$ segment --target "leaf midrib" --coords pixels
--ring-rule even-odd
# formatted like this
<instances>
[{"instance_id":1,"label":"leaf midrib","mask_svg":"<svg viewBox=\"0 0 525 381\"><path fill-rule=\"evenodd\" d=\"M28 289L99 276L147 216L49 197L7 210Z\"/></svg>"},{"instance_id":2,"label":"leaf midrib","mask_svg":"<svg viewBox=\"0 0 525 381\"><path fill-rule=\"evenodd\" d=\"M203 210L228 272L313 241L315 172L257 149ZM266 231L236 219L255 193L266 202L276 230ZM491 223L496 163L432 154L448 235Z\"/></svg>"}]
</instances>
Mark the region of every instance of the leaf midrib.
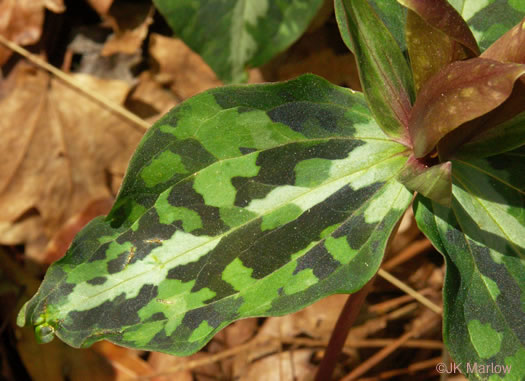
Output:
<instances>
[{"instance_id":1,"label":"leaf midrib","mask_svg":"<svg viewBox=\"0 0 525 381\"><path fill-rule=\"evenodd\" d=\"M220 240L225 236L229 235L255 220L276 210L286 204L283 204L277 207L272 209L264 214L251 219L246 222L231 229L224 233L217 236L213 236L211 239L182 253L175 257L171 258L167 261L155 266L155 267L164 266L173 261L202 246L207 245L216 240ZM386 158L376 162L368 166L345 174L339 177L331 179L327 182L320 184L320 186L324 186L347 177L353 176L357 173L367 170L384 162L392 159L401 153L396 153ZM142 276L153 271L151 268L150 270L126 279L110 288L103 290L96 294L83 298L83 303L87 299L95 298L118 287L127 282ZM287 204L291 203L298 198L302 197L318 188L317 186L286 202ZM75 271L80 271L82 266L76 267L63 278L62 281ZM77 310L74 308L82 303L79 303L69 308L69 310ZM118 236L113 239L118 239ZM58 282L57 284L56 289L58 286ZM120 233L124 234L125 232Z\"/></svg>"},{"instance_id":2,"label":"leaf midrib","mask_svg":"<svg viewBox=\"0 0 525 381\"><path fill-rule=\"evenodd\" d=\"M349 215L345 220L341 222L339 227L333 232L335 232L343 228L346 223L358 214L364 209L368 207L370 203L374 200L375 196L379 193L394 180L401 170L402 168L398 171L393 173L393 175L386 180L384 185L376 190L374 192L367 201ZM247 289L258 286L256 285L274 273L272 272L259 279L256 279L255 283L241 291L237 291L220 299L200 307L207 307L226 300L237 297ZM167 321L173 319L178 316L186 314L189 310L185 311L156 321ZM379 220L365 243L361 246L359 250L366 246L373 234L372 233L377 231L380 224ZM398 194L393 198L392 205L394 205L398 199L401 193L405 188L401 186ZM319 281L322 282L328 281L331 276L335 275L335 273L348 264L341 264L340 268L328 277ZM326 237L313 244L312 249L322 244L326 239ZM257 306L258 309L272 303L273 300ZM142 324L140 321L139 323L126 326L125 329L129 329L131 327ZM249 311L243 314L242 319L251 316ZM300 258L308 253L308 251L293 260L296 261ZM184 295L188 295L188 293L176 295L180 297ZM385 160L391 159L397 155L393 155ZM109 337L108 341L112 341ZM275 270L277 271L283 267ZM359 171L353 172L358 173ZM202 336L207 337L208 335Z\"/></svg>"}]
</instances>

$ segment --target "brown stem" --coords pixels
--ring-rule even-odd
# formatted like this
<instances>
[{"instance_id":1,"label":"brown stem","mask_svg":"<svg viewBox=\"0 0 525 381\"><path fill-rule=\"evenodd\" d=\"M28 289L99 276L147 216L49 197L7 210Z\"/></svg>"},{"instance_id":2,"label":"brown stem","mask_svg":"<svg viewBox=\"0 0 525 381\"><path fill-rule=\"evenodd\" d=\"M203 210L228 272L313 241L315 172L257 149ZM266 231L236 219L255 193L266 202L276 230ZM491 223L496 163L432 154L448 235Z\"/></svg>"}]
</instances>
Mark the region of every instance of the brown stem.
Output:
<instances>
[{"instance_id":1,"label":"brown stem","mask_svg":"<svg viewBox=\"0 0 525 381\"><path fill-rule=\"evenodd\" d=\"M349 296L339 316L331 336L324 356L320 364L314 381L326 381L332 379L332 375L350 330L354 323L368 294L371 291L375 276L362 288L357 292Z\"/></svg>"}]
</instances>

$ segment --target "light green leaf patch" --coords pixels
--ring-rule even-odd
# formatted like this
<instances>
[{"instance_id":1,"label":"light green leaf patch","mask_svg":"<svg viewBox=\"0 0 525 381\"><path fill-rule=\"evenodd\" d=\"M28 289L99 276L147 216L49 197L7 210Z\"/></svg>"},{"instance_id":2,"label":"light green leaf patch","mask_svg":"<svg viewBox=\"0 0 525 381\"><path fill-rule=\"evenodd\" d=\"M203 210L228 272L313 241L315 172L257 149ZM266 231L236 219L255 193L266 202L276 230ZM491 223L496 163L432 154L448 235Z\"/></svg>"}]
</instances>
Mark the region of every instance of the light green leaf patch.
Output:
<instances>
[{"instance_id":1,"label":"light green leaf patch","mask_svg":"<svg viewBox=\"0 0 525 381\"><path fill-rule=\"evenodd\" d=\"M500 351L503 334L500 333L493 329L489 323L483 324L478 320L470 320L467 325L471 340L472 343L480 358L485 359L489 358L495 355Z\"/></svg>"},{"instance_id":2,"label":"light green leaf patch","mask_svg":"<svg viewBox=\"0 0 525 381\"><path fill-rule=\"evenodd\" d=\"M169 180L176 174L184 174L188 173L187 169L184 166L180 156L170 151L163 151L158 157L154 158L152 162L142 170L140 175L148 187L152 187Z\"/></svg>"}]
</instances>

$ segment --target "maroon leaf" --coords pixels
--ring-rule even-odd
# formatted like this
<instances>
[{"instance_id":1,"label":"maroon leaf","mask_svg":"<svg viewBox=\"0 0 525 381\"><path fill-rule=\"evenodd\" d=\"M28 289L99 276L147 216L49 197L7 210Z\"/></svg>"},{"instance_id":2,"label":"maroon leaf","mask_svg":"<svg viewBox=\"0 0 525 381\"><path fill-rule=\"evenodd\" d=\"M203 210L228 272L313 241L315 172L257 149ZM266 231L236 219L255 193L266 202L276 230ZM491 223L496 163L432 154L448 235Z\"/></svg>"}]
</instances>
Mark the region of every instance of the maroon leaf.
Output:
<instances>
[{"instance_id":1,"label":"maroon leaf","mask_svg":"<svg viewBox=\"0 0 525 381\"><path fill-rule=\"evenodd\" d=\"M423 83L449 63L479 55L479 49L475 39L466 23L452 6L444 0L425 0L421 1L407 0L397 0L408 9L406 25L406 39L416 90L419 90Z\"/></svg>"},{"instance_id":2,"label":"maroon leaf","mask_svg":"<svg viewBox=\"0 0 525 381\"><path fill-rule=\"evenodd\" d=\"M469 50L471 56L478 56L480 53L476 40L468 26L459 13L445 0L398 0L398 2L414 12L422 18L427 23L434 28L442 32Z\"/></svg>"},{"instance_id":3,"label":"maroon leaf","mask_svg":"<svg viewBox=\"0 0 525 381\"><path fill-rule=\"evenodd\" d=\"M486 114L467 122L442 138L438 144L438 152L441 160L449 160L458 156L463 157L464 149L469 146L469 142L475 140L477 145L485 146L483 156L487 156L491 149L491 145L489 142L485 143L485 140L490 140L499 135L498 131L488 131L490 130L505 129L505 122L510 120L525 110L525 85L522 77L520 80L515 82L511 95L498 107ZM499 145L492 145L494 155L502 149Z\"/></svg>"},{"instance_id":4,"label":"maroon leaf","mask_svg":"<svg viewBox=\"0 0 525 381\"><path fill-rule=\"evenodd\" d=\"M415 156L419 158L429 154L443 137L464 123L485 114L494 109L505 101L512 92L514 83L521 75L525 74L525 65L506 63L480 58L474 58L469 60L455 62L450 64L428 80L421 90L412 110L409 125L409 131L413 144Z\"/></svg>"},{"instance_id":5,"label":"maroon leaf","mask_svg":"<svg viewBox=\"0 0 525 381\"><path fill-rule=\"evenodd\" d=\"M497 60L503 62L525 63L525 17L522 21L506 33L491 45L480 57Z\"/></svg>"}]
</instances>

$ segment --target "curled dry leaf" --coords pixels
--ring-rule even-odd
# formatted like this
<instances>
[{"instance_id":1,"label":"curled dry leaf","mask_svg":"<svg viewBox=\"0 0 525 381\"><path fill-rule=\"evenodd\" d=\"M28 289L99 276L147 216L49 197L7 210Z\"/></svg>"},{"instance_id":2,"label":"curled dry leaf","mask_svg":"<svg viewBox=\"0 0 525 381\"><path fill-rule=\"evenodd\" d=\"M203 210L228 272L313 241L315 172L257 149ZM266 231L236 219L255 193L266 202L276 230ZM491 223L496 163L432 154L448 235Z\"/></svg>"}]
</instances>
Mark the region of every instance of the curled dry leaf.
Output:
<instances>
[{"instance_id":1,"label":"curled dry leaf","mask_svg":"<svg viewBox=\"0 0 525 381\"><path fill-rule=\"evenodd\" d=\"M111 26L114 31L114 33L106 42L102 51L102 56L108 56L117 53L122 53L131 55L139 51L144 40L147 35L149 26L153 21L153 14L154 8L147 3L121 2L118 6L112 7L106 16L106 20Z\"/></svg>"},{"instance_id":2,"label":"curled dry leaf","mask_svg":"<svg viewBox=\"0 0 525 381\"><path fill-rule=\"evenodd\" d=\"M140 357L141 352L133 349L117 346L105 340L94 345L92 349L105 357L108 362L110 362L113 367L115 376L111 381L128 381L136 379L141 379L141 377L146 377L154 371L148 362L144 360ZM153 379L150 381L162 381L157 379Z\"/></svg>"},{"instance_id":3,"label":"curled dry leaf","mask_svg":"<svg viewBox=\"0 0 525 381\"><path fill-rule=\"evenodd\" d=\"M89 221L98 216L107 214L110 210L113 203L113 198L109 198L97 199L92 201L79 213L71 217L67 221L54 236L49 243L42 258L43 262L49 264L59 259L63 256L70 245L74 237Z\"/></svg>"},{"instance_id":4,"label":"curled dry leaf","mask_svg":"<svg viewBox=\"0 0 525 381\"><path fill-rule=\"evenodd\" d=\"M185 99L190 97L205 90L219 86L222 84L208 65L204 62L202 58L188 48L181 40L162 36L158 34L152 34L150 38L149 53L158 66L156 74L156 79L160 82L170 84L171 88L180 98Z\"/></svg>"},{"instance_id":5,"label":"curled dry leaf","mask_svg":"<svg viewBox=\"0 0 525 381\"><path fill-rule=\"evenodd\" d=\"M193 381L193 377L190 370L181 370L173 372L170 372L170 370L189 362L192 358L196 357L195 355L187 357L178 357L158 352L152 352L148 358L148 362L154 373L160 373L167 372L167 375L153 378L152 381L167 381L171 380L184 381Z\"/></svg>"},{"instance_id":6,"label":"curled dry leaf","mask_svg":"<svg viewBox=\"0 0 525 381\"><path fill-rule=\"evenodd\" d=\"M293 337L301 334L305 334L313 338L328 340L341 310L348 296L343 294L337 294L322 299L310 306L293 314L280 317L271 317L267 319L257 335L258 340L262 337Z\"/></svg>"},{"instance_id":7,"label":"curled dry leaf","mask_svg":"<svg viewBox=\"0 0 525 381\"><path fill-rule=\"evenodd\" d=\"M105 15L109 10L114 0L86 0L89 4L95 11L101 15Z\"/></svg>"},{"instance_id":8,"label":"curled dry leaf","mask_svg":"<svg viewBox=\"0 0 525 381\"><path fill-rule=\"evenodd\" d=\"M16 228L29 216L39 221L32 226L49 238L54 235L67 219L83 210L92 200L110 197L111 193L107 183L112 173L124 173L127 162L143 133L133 125L59 81L26 65L19 65L10 78L12 90L9 95L0 100L0 111L3 116L0 122L0 149L6 159L0 163L0 201L2 230L8 234L12 243L25 243L27 254L39 261L46 243L35 239L36 232ZM87 75L76 75L75 80L117 102L123 102L129 90L128 85L121 81L97 79ZM18 231L18 236L12 236L11 231ZM3 234L0 242L5 243Z\"/></svg>"},{"instance_id":9,"label":"curled dry leaf","mask_svg":"<svg viewBox=\"0 0 525 381\"><path fill-rule=\"evenodd\" d=\"M264 381L268 380L297 381L303 381L310 380L315 368L310 362L313 350L304 350L289 351L266 357L254 363L244 375L240 379L240 381Z\"/></svg>"},{"instance_id":10,"label":"curled dry leaf","mask_svg":"<svg viewBox=\"0 0 525 381\"><path fill-rule=\"evenodd\" d=\"M65 10L63 0L4 0L0 2L0 34L6 38L21 45L29 45L38 41L41 35L44 18L44 13L46 8L54 12L58 13ZM12 53L12 51L0 45L0 67L8 60Z\"/></svg>"},{"instance_id":11,"label":"curled dry leaf","mask_svg":"<svg viewBox=\"0 0 525 381\"><path fill-rule=\"evenodd\" d=\"M153 77L149 71L147 72L143 72L139 77L138 83L128 98L126 105L132 112L153 123L159 116L164 114L179 103L179 99L169 90L163 88Z\"/></svg>"}]
</instances>

